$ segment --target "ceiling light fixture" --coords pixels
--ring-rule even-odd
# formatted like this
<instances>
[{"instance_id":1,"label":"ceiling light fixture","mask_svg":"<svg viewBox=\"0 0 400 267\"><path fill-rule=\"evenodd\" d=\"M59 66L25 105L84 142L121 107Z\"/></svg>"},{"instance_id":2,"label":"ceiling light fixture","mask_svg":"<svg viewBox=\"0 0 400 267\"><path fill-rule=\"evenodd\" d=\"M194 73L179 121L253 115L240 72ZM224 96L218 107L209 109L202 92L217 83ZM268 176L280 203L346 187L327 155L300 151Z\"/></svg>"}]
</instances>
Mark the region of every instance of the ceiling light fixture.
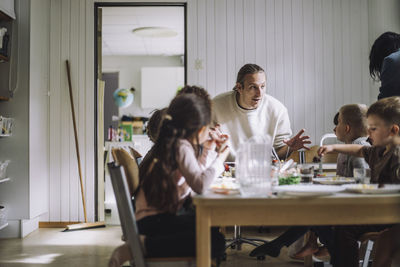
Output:
<instances>
[{"instance_id":1,"label":"ceiling light fixture","mask_svg":"<svg viewBox=\"0 0 400 267\"><path fill-rule=\"evenodd\" d=\"M176 31L170 28L164 27L141 27L133 30L133 33L138 36L142 37L155 38L168 38L177 36L178 34Z\"/></svg>"}]
</instances>

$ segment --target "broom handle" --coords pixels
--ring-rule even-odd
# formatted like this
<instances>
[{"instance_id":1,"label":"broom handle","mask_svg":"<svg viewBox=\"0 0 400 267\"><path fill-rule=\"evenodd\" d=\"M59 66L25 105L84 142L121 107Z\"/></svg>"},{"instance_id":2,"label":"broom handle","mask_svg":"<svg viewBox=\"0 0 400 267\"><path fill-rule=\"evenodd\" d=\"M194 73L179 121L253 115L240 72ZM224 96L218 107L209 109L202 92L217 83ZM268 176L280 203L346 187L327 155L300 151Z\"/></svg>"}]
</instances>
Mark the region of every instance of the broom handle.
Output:
<instances>
[{"instance_id":1,"label":"broom handle","mask_svg":"<svg viewBox=\"0 0 400 267\"><path fill-rule=\"evenodd\" d=\"M83 184L81 167L80 158L79 147L78 140L76 123L74 107L73 96L71 81L69 61L67 59L66 61L67 73L68 79L69 91L71 107L73 123L75 141L76 151L77 156L79 173L80 181L81 191L83 206L84 213L85 223L87 223L86 204L85 201Z\"/></svg>"}]
</instances>

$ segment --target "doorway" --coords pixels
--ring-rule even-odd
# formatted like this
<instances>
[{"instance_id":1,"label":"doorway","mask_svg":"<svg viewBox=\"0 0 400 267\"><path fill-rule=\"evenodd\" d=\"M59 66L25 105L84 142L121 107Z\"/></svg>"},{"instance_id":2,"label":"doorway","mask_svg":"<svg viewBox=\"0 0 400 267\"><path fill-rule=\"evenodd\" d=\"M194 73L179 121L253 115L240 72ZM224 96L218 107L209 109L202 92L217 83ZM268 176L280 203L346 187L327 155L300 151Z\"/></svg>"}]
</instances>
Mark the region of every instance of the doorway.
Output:
<instances>
[{"instance_id":1,"label":"doorway","mask_svg":"<svg viewBox=\"0 0 400 267\"><path fill-rule=\"evenodd\" d=\"M103 220L107 217L104 211L105 192L110 192L105 171L106 161L109 157L108 152L111 146L119 146L128 144L134 147L144 156L152 145L146 134L145 124L154 109L166 107L175 95L178 89L186 84L186 3L104 3L95 3L95 21L97 26L95 33L95 49L96 53L95 62L96 88L94 93L95 97L96 114L95 145L97 150L96 175L96 220ZM111 124L114 129L123 129L122 124L129 124L130 120L135 126L132 132L132 141L124 139L125 134L112 142L108 142L108 129ZM115 101L115 90L124 90L133 95L132 103L128 105L122 105ZM118 83L114 82L116 72L118 76ZM109 76L113 72L114 78Z\"/></svg>"}]
</instances>

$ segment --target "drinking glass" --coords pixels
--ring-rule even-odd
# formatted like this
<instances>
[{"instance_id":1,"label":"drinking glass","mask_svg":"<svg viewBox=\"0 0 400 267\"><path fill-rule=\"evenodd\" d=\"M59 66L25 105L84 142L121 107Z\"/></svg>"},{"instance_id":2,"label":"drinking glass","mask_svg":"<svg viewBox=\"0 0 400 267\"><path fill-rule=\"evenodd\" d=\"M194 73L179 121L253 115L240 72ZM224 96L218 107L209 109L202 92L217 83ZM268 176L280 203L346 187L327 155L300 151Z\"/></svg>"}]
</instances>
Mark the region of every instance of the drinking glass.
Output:
<instances>
[{"instance_id":1,"label":"drinking glass","mask_svg":"<svg viewBox=\"0 0 400 267\"><path fill-rule=\"evenodd\" d=\"M300 183L305 184L312 184L314 175L314 168L312 165L308 164L299 164L300 173L300 177L301 177Z\"/></svg>"},{"instance_id":2,"label":"drinking glass","mask_svg":"<svg viewBox=\"0 0 400 267\"><path fill-rule=\"evenodd\" d=\"M371 177L371 173L369 168L354 168L353 171L353 175L355 179L358 183L369 184L370 182Z\"/></svg>"}]
</instances>

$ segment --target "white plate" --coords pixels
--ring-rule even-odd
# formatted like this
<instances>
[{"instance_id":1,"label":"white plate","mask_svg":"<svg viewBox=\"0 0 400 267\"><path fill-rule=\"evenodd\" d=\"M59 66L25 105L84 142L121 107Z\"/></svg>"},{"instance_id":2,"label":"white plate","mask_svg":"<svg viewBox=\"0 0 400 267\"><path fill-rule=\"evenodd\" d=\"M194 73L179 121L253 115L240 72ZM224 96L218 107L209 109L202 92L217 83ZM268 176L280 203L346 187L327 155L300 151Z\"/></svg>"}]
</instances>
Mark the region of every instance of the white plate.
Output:
<instances>
[{"instance_id":1,"label":"white plate","mask_svg":"<svg viewBox=\"0 0 400 267\"><path fill-rule=\"evenodd\" d=\"M313 178L313 182L326 185L338 185L347 184L356 183L356 181L354 178L350 177L341 177L336 176L332 177L329 177Z\"/></svg>"},{"instance_id":2,"label":"white plate","mask_svg":"<svg viewBox=\"0 0 400 267\"><path fill-rule=\"evenodd\" d=\"M237 179L224 177L225 178L219 178L215 180L213 184L211 184L210 188L214 193L225 194L238 194L240 193L239 188L240 187L236 180Z\"/></svg>"},{"instance_id":3,"label":"white plate","mask_svg":"<svg viewBox=\"0 0 400 267\"><path fill-rule=\"evenodd\" d=\"M400 192L400 185L394 184L385 184L383 188L378 188L378 184L355 184L351 185L343 185L342 187L346 189L346 191L357 193L366 194L387 194L396 193Z\"/></svg>"},{"instance_id":4,"label":"white plate","mask_svg":"<svg viewBox=\"0 0 400 267\"><path fill-rule=\"evenodd\" d=\"M344 190L344 188L336 186L330 185L303 185L299 184L301 185L288 185L278 186L273 189L279 193L283 193L287 195L296 196L321 196L330 195Z\"/></svg>"}]
</instances>

